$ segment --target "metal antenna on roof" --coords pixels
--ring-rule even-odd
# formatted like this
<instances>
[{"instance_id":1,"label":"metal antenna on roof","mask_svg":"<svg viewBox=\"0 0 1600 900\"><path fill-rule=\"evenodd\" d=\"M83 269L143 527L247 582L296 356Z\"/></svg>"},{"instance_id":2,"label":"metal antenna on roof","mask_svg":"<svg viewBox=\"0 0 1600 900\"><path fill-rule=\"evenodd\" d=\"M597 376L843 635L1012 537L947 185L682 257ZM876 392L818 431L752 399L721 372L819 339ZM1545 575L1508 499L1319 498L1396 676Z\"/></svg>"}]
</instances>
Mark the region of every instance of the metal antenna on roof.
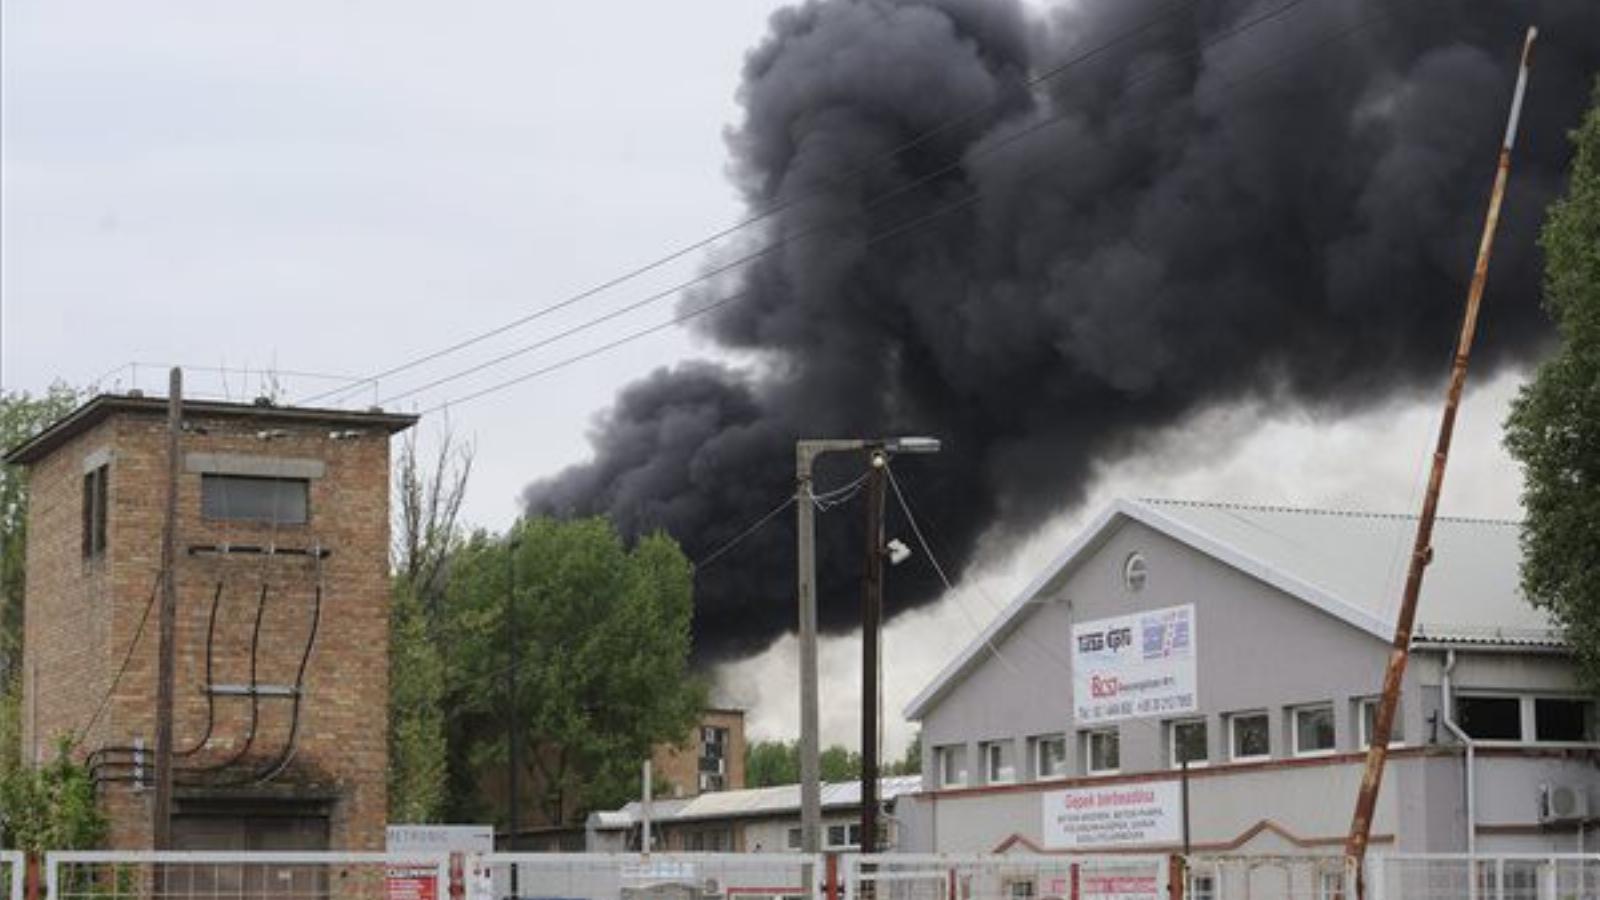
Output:
<instances>
[{"instance_id":1,"label":"metal antenna on roof","mask_svg":"<svg viewBox=\"0 0 1600 900\"><path fill-rule=\"evenodd\" d=\"M1381 697L1368 748L1365 769L1344 853L1356 870L1356 897L1366 897L1362 864L1369 841L1374 811L1388 752L1401 683L1407 663L1416 609L1426 567L1432 559L1431 539L1456 418L1462 394L1497 225L1508 178L1511 157L1531 63L1531 53L1538 29L1531 27L1527 30L1506 131L1499 153L1498 163L1453 364L1429 479L1423 503Z\"/></svg>"}]
</instances>

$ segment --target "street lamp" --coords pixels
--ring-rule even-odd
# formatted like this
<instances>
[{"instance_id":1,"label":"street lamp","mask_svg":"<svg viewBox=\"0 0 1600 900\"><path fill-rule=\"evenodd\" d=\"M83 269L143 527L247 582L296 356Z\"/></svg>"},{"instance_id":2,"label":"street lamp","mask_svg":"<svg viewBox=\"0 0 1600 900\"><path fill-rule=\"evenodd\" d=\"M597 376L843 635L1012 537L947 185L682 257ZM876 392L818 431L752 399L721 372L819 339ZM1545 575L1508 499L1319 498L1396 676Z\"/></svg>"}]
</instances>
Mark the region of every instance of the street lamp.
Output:
<instances>
[{"instance_id":1,"label":"street lamp","mask_svg":"<svg viewBox=\"0 0 1600 900\"><path fill-rule=\"evenodd\" d=\"M821 820L817 669L817 618L815 572L815 544L812 482L815 459L826 453L865 450L881 453L934 453L940 451L940 440L930 437L897 437L873 439L805 439L796 442L797 553L801 727L800 750L802 825L802 851L811 854L819 852Z\"/></svg>"}]
</instances>

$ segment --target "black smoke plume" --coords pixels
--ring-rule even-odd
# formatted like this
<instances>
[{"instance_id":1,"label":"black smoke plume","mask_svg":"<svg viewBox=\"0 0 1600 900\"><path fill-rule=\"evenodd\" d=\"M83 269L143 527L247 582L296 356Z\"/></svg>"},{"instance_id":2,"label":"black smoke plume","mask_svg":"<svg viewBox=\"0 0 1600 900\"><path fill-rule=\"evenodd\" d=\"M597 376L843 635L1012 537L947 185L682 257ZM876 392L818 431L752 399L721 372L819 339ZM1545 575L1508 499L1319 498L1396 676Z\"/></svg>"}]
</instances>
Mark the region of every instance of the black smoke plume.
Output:
<instances>
[{"instance_id":1,"label":"black smoke plume","mask_svg":"<svg viewBox=\"0 0 1600 900\"><path fill-rule=\"evenodd\" d=\"M735 255L775 240L788 244L681 303L688 310L739 291L747 296L696 321L703 333L753 363L742 369L697 362L660 370L625 390L595 427L593 459L525 490L530 513L609 513L627 533L665 527L696 557L722 545L791 491L796 438L930 433L944 439L945 452L897 467L953 572L971 562L980 536L1021 534L1083 498L1091 468L1213 404L1255 399L1343 412L1441 382L1453 343L1526 24L1542 29L1475 361L1478 373L1531 357L1548 334L1538 304L1537 227L1570 158L1565 132L1578 120L1600 61L1600 4L1587 0L1322 0L1257 2L1078 0L1041 15L1012 0L822 0L779 11L742 72L743 123L729 134L733 173L752 211L793 200ZM792 513L698 572L695 641L703 662L755 652L794 625ZM845 629L856 619L861 534L855 513L821 520L823 627ZM891 578L890 613L937 596L927 569L903 566ZM1133 35L1036 85L1028 80L1117 36ZM819 485L843 482L862 469L858 458L822 470Z\"/></svg>"}]
</instances>

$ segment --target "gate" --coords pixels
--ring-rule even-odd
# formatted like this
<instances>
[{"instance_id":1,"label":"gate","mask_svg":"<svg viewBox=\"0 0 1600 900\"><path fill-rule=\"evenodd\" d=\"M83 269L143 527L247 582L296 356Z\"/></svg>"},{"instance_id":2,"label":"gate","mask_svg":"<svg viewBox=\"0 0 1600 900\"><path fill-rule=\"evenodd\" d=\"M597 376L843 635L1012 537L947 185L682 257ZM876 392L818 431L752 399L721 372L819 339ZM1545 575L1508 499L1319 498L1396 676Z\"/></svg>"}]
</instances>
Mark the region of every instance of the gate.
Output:
<instances>
[{"instance_id":1,"label":"gate","mask_svg":"<svg viewBox=\"0 0 1600 900\"><path fill-rule=\"evenodd\" d=\"M866 900L1167 900L1169 858L1160 856L1126 856L885 854L847 857L845 888L848 898Z\"/></svg>"},{"instance_id":2,"label":"gate","mask_svg":"<svg viewBox=\"0 0 1600 900\"><path fill-rule=\"evenodd\" d=\"M1390 854L1369 856L1367 867L1367 894L1374 900L1555 900L1593 900L1600 897L1600 854L1500 854L1496 855L1438 854Z\"/></svg>"},{"instance_id":3,"label":"gate","mask_svg":"<svg viewBox=\"0 0 1600 900\"><path fill-rule=\"evenodd\" d=\"M50 852L46 857L47 900L305 900L446 900L450 896L448 855L336 852L85 851Z\"/></svg>"},{"instance_id":4,"label":"gate","mask_svg":"<svg viewBox=\"0 0 1600 900\"><path fill-rule=\"evenodd\" d=\"M818 880L824 877L825 866L821 855L749 853L656 853L650 854L550 853L494 853L468 858L468 900L697 900L818 900Z\"/></svg>"},{"instance_id":5,"label":"gate","mask_svg":"<svg viewBox=\"0 0 1600 900\"><path fill-rule=\"evenodd\" d=\"M1186 900L1354 900L1354 876L1343 856L1274 855L1240 855L1203 855L1189 857L1186 879Z\"/></svg>"}]
</instances>

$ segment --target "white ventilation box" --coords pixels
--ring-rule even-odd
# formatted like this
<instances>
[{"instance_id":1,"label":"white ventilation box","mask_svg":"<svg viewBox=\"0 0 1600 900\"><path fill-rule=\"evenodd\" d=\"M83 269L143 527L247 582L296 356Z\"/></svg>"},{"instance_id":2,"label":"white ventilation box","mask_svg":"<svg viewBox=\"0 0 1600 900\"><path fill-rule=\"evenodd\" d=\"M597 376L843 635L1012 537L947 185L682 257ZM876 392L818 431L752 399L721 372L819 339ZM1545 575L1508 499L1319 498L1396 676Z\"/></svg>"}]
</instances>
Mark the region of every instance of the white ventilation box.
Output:
<instances>
[{"instance_id":1,"label":"white ventilation box","mask_svg":"<svg viewBox=\"0 0 1600 900\"><path fill-rule=\"evenodd\" d=\"M1551 824L1584 820L1591 817L1591 809L1587 788L1580 784L1549 784L1541 786L1539 802L1539 821L1543 824Z\"/></svg>"}]
</instances>

